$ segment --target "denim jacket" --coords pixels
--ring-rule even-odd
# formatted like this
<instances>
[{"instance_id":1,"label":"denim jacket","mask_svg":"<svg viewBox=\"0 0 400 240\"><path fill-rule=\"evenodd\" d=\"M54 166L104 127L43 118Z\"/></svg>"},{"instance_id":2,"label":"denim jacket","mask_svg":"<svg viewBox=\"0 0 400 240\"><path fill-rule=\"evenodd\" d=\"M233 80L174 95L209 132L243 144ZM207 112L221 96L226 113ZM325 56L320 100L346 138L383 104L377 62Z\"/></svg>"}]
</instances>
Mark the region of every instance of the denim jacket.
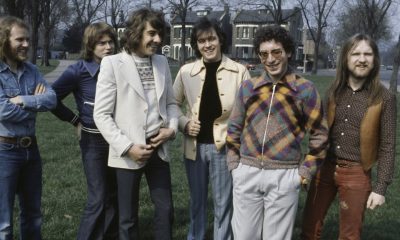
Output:
<instances>
[{"instance_id":1,"label":"denim jacket","mask_svg":"<svg viewBox=\"0 0 400 240\"><path fill-rule=\"evenodd\" d=\"M50 110L56 107L56 96L53 90L42 77L35 65L24 61L16 74L12 72L7 64L1 61L0 62L0 136L9 137L35 136L35 130L36 112L41 112ZM46 90L44 94L34 95L35 88L40 83L44 84ZM20 95L23 103L23 106L16 105L10 102L9 99Z\"/></svg>"}]
</instances>

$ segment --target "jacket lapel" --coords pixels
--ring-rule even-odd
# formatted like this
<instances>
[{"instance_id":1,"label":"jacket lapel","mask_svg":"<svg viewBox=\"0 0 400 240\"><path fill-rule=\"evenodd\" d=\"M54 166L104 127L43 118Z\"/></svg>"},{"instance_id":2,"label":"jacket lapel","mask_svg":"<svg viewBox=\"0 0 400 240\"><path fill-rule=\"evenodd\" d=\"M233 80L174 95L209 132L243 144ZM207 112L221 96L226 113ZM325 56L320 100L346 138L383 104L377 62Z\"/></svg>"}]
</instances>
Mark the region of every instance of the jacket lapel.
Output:
<instances>
[{"instance_id":1,"label":"jacket lapel","mask_svg":"<svg viewBox=\"0 0 400 240\"><path fill-rule=\"evenodd\" d=\"M122 78L126 80L131 87L137 92L139 96L146 100L142 83L141 82L139 74L135 63L133 59L129 54L124 51L122 52L121 63L121 74Z\"/></svg>"}]
</instances>

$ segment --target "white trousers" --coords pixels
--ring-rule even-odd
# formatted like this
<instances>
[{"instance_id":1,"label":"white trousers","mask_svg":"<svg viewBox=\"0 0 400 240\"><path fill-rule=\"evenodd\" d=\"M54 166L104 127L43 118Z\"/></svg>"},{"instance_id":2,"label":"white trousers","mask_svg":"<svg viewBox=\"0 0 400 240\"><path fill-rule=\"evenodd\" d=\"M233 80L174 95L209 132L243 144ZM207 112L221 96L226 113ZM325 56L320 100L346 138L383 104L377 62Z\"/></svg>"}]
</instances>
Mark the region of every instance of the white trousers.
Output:
<instances>
[{"instance_id":1,"label":"white trousers","mask_svg":"<svg viewBox=\"0 0 400 240\"><path fill-rule=\"evenodd\" d=\"M260 239L267 240L291 240L297 210L300 186L300 176L297 168L293 169L270 169L266 170L260 169L246 165L240 163L238 167L232 171L233 183L233 209L232 228L235 240L256 240Z\"/></svg>"}]
</instances>

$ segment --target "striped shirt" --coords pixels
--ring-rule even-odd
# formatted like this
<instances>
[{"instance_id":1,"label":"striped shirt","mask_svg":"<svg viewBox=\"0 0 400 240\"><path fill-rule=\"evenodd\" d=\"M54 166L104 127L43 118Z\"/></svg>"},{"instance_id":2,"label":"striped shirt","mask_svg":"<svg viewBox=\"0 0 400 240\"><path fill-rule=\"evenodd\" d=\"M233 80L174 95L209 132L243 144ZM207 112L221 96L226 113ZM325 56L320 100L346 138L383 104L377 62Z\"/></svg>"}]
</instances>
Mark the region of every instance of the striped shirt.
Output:
<instances>
[{"instance_id":1,"label":"striped shirt","mask_svg":"<svg viewBox=\"0 0 400 240\"><path fill-rule=\"evenodd\" d=\"M240 88L228 125L227 145L228 149L227 158L229 170L236 168L239 163L265 169L280 169L299 168L299 174L310 180L322 162L326 154L328 131L327 123L323 113L321 99L313 83L292 73L288 72L284 77L275 84L264 72L262 76L245 81ZM301 143L307 131L309 134L308 146L309 150L302 162Z\"/></svg>"}]
</instances>

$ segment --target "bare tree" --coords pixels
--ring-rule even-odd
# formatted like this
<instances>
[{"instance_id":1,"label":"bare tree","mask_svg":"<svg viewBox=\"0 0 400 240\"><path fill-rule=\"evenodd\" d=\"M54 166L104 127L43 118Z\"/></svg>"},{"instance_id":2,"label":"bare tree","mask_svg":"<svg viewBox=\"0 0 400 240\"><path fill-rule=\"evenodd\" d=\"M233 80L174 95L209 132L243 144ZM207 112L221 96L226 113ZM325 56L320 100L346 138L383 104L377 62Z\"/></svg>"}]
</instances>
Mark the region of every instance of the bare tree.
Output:
<instances>
[{"instance_id":1,"label":"bare tree","mask_svg":"<svg viewBox=\"0 0 400 240\"><path fill-rule=\"evenodd\" d=\"M81 26L82 26L83 29L91 23L101 18L98 15L98 14L103 6L105 4L106 0L72 0L72 2L73 8L76 13L76 23Z\"/></svg>"},{"instance_id":2,"label":"bare tree","mask_svg":"<svg viewBox=\"0 0 400 240\"><path fill-rule=\"evenodd\" d=\"M181 45L179 62L181 66L184 64L187 57L186 49L185 45L186 39L186 19L188 11L193 7L194 7L200 4L200 0L167 0L170 5L171 10L175 16L175 18L179 17L182 25Z\"/></svg>"},{"instance_id":3,"label":"bare tree","mask_svg":"<svg viewBox=\"0 0 400 240\"><path fill-rule=\"evenodd\" d=\"M42 60L41 65L50 66L48 53L50 50L50 40L52 33L54 33L56 27L60 22L60 20L67 17L68 13L68 9L67 2L69 0L42 0L43 18L43 28L42 32L43 40L43 49Z\"/></svg>"},{"instance_id":4,"label":"bare tree","mask_svg":"<svg viewBox=\"0 0 400 240\"><path fill-rule=\"evenodd\" d=\"M108 22L108 19L110 19L111 24L115 29L117 32L117 28L125 21L125 17L124 17L127 12L129 8L129 1L127 0L110 0L105 2L105 8L104 6L105 12L105 22Z\"/></svg>"},{"instance_id":5,"label":"bare tree","mask_svg":"<svg viewBox=\"0 0 400 240\"><path fill-rule=\"evenodd\" d=\"M4 9L5 14L6 14L18 17L22 19L24 18L24 12L27 0L1 0L1 4Z\"/></svg>"},{"instance_id":6,"label":"bare tree","mask_svg":"<svg viewBox=\"0 0 400 240\"><path fill-rule=\"evenodd\" d=\"M400 61L400 33L399 36L398 41L396 47L396 51L394 59L393 70L390 81L390 85L389 90L394 93L396 94L397 92L398 76Z\"/></svg>"},{"instance_id":7,"label":"bare tree","mask_svg":"<svg viewBox=\"0 0 400 240\"><path fill-rule=\"evenodd\" d=\"M338 22L337 37L340 42L358 32L368 34L375 40L386 39L390 38L391 32L389 21L388 14L394 0L348 0L343 2L343 12L338 17Z\"/></svg>"},{"instance_id":8,"label":"bare tree","mask_svg":"<svg viewBox=\"0 0 400 240\"><path fill-rule=\"evenodd\" d=\"M34 64L36 64L37 53L38 45L39 33L38 35L40 25L42 20L42 11L41 7L40 0L30 0L32 1L27 1L26 10L31 28L31 33L30 50L31 48L30 61Z\"/></svg>"},{"instance_id":9,"label":"bare tree","mask_svg":"<svg viewBox=\"0 0 400 240\"><path fill-rule=\"evenodd\" d=\"M298 3L302 12L307 25L307 27L314 43L314 59L312 71L313 74L316 74L318 69L318 65L319 49L323 34L324 29L328 26L327 20L330 15L335 4L337 0L297 0Z\"/></svg>"}]
</instances>

